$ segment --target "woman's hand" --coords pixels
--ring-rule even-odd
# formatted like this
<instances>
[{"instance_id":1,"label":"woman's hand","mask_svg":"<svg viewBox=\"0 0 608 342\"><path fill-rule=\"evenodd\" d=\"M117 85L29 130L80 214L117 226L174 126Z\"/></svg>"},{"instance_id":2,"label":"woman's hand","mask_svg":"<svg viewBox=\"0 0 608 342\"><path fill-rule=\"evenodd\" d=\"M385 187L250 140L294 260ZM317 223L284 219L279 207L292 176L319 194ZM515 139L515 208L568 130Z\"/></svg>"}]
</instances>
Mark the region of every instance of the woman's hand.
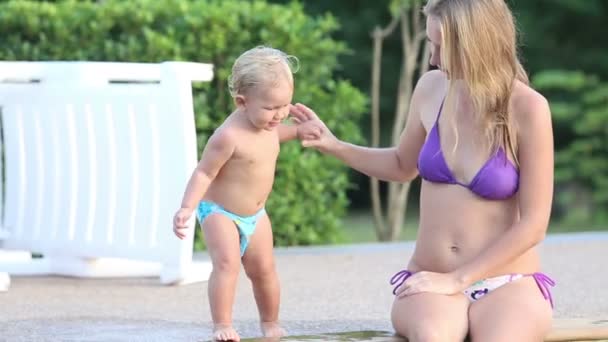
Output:
<instances>
[{"instance_id":1,"label":"woman's hand","mask_svg":"<svg viewBox=\"0 0 608 342\"><path fill-rule=\"evenodd\" d=\"M396 291L396 297L400 298L424 292L448 295L456 294L462 291L466 288L453 273L439 273L422 271L412 274Z\"/></svg>"},{"instance_id":2,"label":"woman's hand","mask_svg":"<svg viewBox=\"0 0 608 342\"><path fill-rule=\"evenodd\" d=\"M302 146L315 148L324 153L332 150L338 145L339 141L327 127L324 122L320 120L316 113L306 106L300 103L291 106L290 113L295 123L298 124L298 135L302 140ZM299 135L301 131L303 134Z\"/></svg>"}]
</instances>

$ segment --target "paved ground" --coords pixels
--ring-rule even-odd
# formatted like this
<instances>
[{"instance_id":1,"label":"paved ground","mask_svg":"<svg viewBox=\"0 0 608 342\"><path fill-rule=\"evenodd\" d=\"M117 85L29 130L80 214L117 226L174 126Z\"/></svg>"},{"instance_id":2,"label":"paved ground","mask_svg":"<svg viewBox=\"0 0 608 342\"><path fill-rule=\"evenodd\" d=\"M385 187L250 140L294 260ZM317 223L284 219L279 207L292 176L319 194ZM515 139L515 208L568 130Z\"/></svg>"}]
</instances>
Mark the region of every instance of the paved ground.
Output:
<instances>
[{"instance_id":1,"label":"paved ground","mask_svg":"<svg viewBox=\"0 0 608 342\"><path fill-rule=\"evenodd\" d=\"M13 277L10 291L0 294L0 341L205 341L210 333L210 316L206 295L206 282L177 287L159 286L157 279L117 279L93 280L53 277ZM391 331L389 316L392 297L387 278L406 263L412 251L412 243L393 243L334 247L290 248L276 250L278 269L283 287L281 319L291 334L296 335L368 330L379 331L378 336ZM556 307L555 318L608 318L608 232L549 237L541 248L544 270L559 283L554 292ZM242 273L237 290L234 320L243 337L258 337L257 312L248 280ZM358 339L334 336L335 340L376 341L369 334Z\"/></svg>"}]
</instances>

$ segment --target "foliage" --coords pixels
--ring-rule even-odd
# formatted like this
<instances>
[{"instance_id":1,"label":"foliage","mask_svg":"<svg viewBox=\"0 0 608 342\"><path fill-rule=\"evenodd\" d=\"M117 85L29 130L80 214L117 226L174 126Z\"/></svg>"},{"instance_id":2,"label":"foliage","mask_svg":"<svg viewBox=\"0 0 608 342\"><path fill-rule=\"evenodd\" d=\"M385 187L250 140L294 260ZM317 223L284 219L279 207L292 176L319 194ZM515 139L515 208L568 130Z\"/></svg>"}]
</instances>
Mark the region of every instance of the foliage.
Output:
<instances>
[{"instance_id":1,"label":"foliage","mask_svg":"<svg viewBox=\"0 0 608 342\"><path fill-rule=\"evenodd\" d=\"M340 27L332 15L312 17L305 14L301 4L276 5L259 0L245 2L234 0L108 0L100 2L64 1L54 3L15 0L0 3L0 60L74 60L159 62L169 60L181 60L207 62L214 64L216 77L212 83L196 85L195 104L200 148L204 145L210 134L232 110L232 101L228 92L226 82L232 63L240 53L252 47L262 44L279 48L299 58L301 67L296 76L296 92L294 100L312 105L338 135L350 141L360 141L361 136L356 124L366 104L366 98L348 82L334 79L334 72L338 67L337 57L347 51L345 44L330 37ZM331 158L319 156L313 151L303 151L295 141L285 144L279 160L274 191L267 205L275 230L275 243L279 245L326 243L339 239L339 224L348 202L345 192L349 186L345 167Z\"/></svg>"},{"instance_id":2,"label":"foliage","mask_svg":"<svg viewBox=\"0 0 608 342\"><path fill-rule=\"evenodd\" d=\"M605 43L606 27L605 23L608 17L608 2L603 0L533 0L510 0L509 2L519 24L523 59L526 67L533 74L538 71L545 70L579 70L589 73L594 73L604 79L608 78L608 59L606 55Z\"/></svg>"},{"instance_id":3,"label":"foliage","mask_svg":"<svg viewBox=\"0 0 608 342\"><path fill-rule=\"evenodd\" d=\"M420 10L422 5L420 0L400 0L391 2L391 11L393 18L383 27L377 26L373 33L373 51L371 107L372 124L371 135L372 147L379 147L381 133L380 116L380 81L384 40L395 32L400 32L403 52L399 73L398 91L396 95L397 101L395 109L391 139L391 146L398 145L408 117L411 97L416 80L428 70L429 49L425 41L425 34L424 19ZM377 236L380 241L391 241L399 238L406 215L406 211L410 186L410 182L389 182L386 200L386 211L383 207L382 203L379 178L371 178L371 196Z\"/></svg>"},{"instance_id":4,"label":"foliage","mask_svg":"<svg viewBox=\"0 0 608 342\"><path fill-rule=\"evenodd\" d=\"M608 30L605 23L608 19L608 0L506 0L515 15L520 36L521 57L527 72L535 79L535 75L546 70L563 71L562 75L568 75L573 85L581 75L585 78L595 75L601 84L608 81L608 51L604 42ZM333 35L348 42L354 53L342 55L339 62L343 65L341 74L367 93L371 84L370 69L372 54L370 34L376 24L389 22L395 8L412 0L387 0L371 1L361 0L309 1L303 0L306 10L312 13L332 13L338 17L343 28ZM391 134L386 134L392 121L398 75L394 70L400 64L401 43L398 37L384 43L381 105L383 136L388 138L382 143L387 144ZM561 174L575 171L563 169L563 163L557 162L556 167L557 184L556 191L557 206L554 211L560 218L566 202L577 203L585 215L575 214L580 218L601 215L592 213L599 203L591 200L581 200L580 196L591 197L578 186L573 190L574 183L586 183L581 180L574 181L566 188ZM569 96L564 95L566 88L559 92L555 89L540 89L550 102L553 110L559 112L559 106L572 107L582 106L582 90L568 92ZM554 136L558 156L566 146L574 145L579 136L554 113L556 122ZM361 207L369 208L367 177L359 177L359 191L351 194L350 199ZM582 154L576 159L593 165L587 158L595 158L593 154ZM560 197L571 197L576 198L565 202ZM594 202L594 208L582 204ZM594 180L593 184L603 183L601 180ZM290 0L270 0L277 2L285 2ZM578 225L573 218L571 224ZM579 211L572 208L567 212ZM580 71L584 74L580 74L570 71ZM605 135L596 137L605 139ZM599 188L593 193L600 193Z\"/></svg>"},{"instance_id":5,"label":"foliage","mask_svg":"<svg viewBox=\"0 0 608 342\"><path fill-rule=\"evenodd\" d=\"M551 107L554 120L554 134L558 137L555 142L556 150L555 162L556 166L555 178L558 189L567 190L558 192L557 203L562 212L566 222L596 224L608 222L608 216L602 208L608 207L608 83L599 81L598 77L579 72L547 70L537 74L532 81L538 89L546 92L552 98Z\"/></svg>"}]
</instances>

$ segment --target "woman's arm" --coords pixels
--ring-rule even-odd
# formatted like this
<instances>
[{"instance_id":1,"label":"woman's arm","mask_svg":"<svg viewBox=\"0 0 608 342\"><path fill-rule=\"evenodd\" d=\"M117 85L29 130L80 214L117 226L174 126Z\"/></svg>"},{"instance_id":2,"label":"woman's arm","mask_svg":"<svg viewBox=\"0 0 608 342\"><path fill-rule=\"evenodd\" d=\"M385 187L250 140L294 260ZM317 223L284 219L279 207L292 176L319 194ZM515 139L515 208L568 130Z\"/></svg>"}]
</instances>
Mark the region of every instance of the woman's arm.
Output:
<instances>
[{"instance_id":1,"label":"woman's arm","mask_svg":"<svg viewBox=\"0 0 608 342\"><path fill-rule=\"evenodd\" d=\"M373 148L355 145L338 140L334 146L326 150L326 153L334 156L352 168L368 176L377 178L384 181L406 182L411 180L417 176L417 171L412 159L407 156L417 156L417 153L400 152L398 147L382 148ZM399 145L408 146L403 140ZM407 151L407 148L402 149Z\"/></svg>"},{"instance_id":2,"label":"woman's arm","mask_svg":"<svg viewBox=\"0 0 608 342\"><path fill-rule=\"evenodd\" d=\"M411 180L417 176L417 163L418 155L426 136L426 131L422 123L420 113L421 105L432 91L436 91L439 78L444 76L438 71L432 71L424 75L418 83L412 96L406 126L401 136L397 146L388 148L372 148L355 145L337 139L332 133L311 109L301 104L292 107L291 113L301 122L312 121L322 129L320 139L304 140L303 145L307 147L313 147L324 153L332 155L359 172L382 180L403 182Z\"/></svg>"}]
</instances>

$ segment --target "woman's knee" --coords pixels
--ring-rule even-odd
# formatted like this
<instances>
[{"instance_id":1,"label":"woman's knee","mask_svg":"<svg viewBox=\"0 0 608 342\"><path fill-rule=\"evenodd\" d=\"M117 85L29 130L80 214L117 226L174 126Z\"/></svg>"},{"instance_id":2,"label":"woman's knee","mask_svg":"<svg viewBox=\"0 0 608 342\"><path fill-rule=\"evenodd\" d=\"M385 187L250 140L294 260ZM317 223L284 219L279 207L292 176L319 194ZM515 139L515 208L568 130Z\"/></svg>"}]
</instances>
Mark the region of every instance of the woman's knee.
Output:
<instances>
[{"instance_id":1,"label":"woman's knee","mask_svg":"<svg viewBox=\"0 0 608 342\"><path fill-rule=\"evenodd\" d=\"M443 323L432 320L428 320L426 321L420 321L411 327L410 331L406 332L405 336L409 342L434 342L457 341L463 341L466 336L466 329L458 328L449 325L441 324Z\"/></svg>"},{"instance_id":2,"label":"woman's knee","mask_svg":"<svg viewBox=\"0 0 608 342\"><path fill-rule=\"evenodd\" d=\"M468 303L465 297L436 295L432 294L422 294L407 298L395 300L391 316L393 327L398 335L405 337L411 342L424 341L463 341L467 335L468 327L468 320L467 313Z\"/></svg>"}]
</instances>

